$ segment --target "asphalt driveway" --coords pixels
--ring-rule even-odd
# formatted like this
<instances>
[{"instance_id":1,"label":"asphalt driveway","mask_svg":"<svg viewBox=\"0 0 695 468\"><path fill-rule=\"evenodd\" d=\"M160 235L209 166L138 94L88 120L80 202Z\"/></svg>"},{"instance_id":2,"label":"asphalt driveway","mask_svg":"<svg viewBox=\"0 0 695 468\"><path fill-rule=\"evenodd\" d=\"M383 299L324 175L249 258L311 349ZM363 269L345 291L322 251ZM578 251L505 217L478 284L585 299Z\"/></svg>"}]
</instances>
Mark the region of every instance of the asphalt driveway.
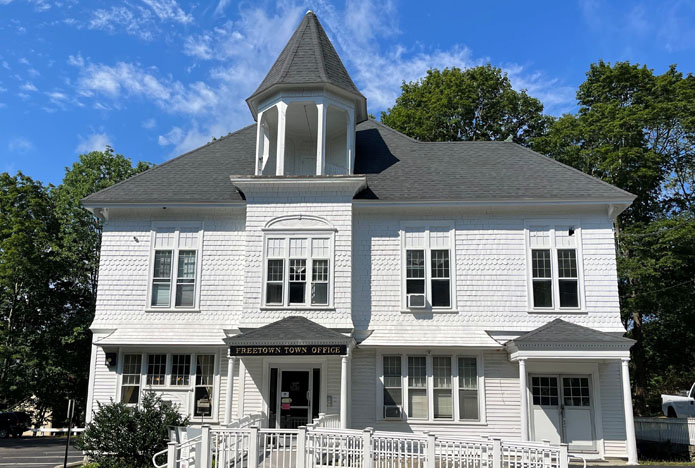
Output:
<instances>
[{"instance_id":1,"label":"asphalt driveway","mask_svg":"<svg viewBox=\"0 0 695 468\"><path fill-rule=\"evenodd\" d=\"M0 439L0 468L51 468L63 464L66 439L65 437L23 437L18 439L14 438ZM79 450L71 446L68 453L68 463L82 460L83 456Z\"/></svg>"}]
</instances>

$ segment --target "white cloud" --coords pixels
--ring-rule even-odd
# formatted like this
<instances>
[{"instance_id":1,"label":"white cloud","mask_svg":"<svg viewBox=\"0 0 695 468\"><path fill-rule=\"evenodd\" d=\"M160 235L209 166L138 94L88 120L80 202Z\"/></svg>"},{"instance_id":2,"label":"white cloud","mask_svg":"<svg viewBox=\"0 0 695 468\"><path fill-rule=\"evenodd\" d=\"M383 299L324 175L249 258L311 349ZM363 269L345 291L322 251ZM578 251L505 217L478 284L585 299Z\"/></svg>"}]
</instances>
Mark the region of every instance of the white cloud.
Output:
<instances>
[{"instance_id":1,"label":"white cloud","mask_svg":"<svg viewBox=\"0 0 695 468\"><path fill-rule=\"evenodd\" d=\"M22 137L18 137L13 139L9 142L8 147L9 151L19 153L25 153L34 149L33 143L27 139Z\"/></svg>"},{"instance_id":2,"label":"white cloud","mask_svg":"<svg viewBox=\"0 0 695 468\"><path fill-rule=\"evenodd\" d=\"M30 82L27 82L20 86L20 90L34 92L38 91L38 89L34 84Z\"/></svg>"},{"instance_id":3,"label":"white cloud","mask_svg":"<svg viewBox=\"0 0 695 468\"><path fill-rule=\"evenodd\" d=\"M93 133L86 137L78 136L79 142L75 150L76 153L81 154L88 153L92 151L103 151L107 145L112 145L110 137L105 133Z\"/></svg>"},{"instance_id":4,"label":"white cloud","mask_svg":"<svg viewBox=\"0 0 695 468\"><path fill-rule=\"evenodd\" d=\"M0 0L0 5L7 5L13 1L14 0Z\"/></svg>"},{"instance_id":5,"label":"white cloud","mask_svg":"<svg viewBox=\"0 0 695 468\"><path fill-rule=\"evenodd\" d=\"M79 52L76 56L70 55L69 55L67 63L70 65L80 67L84 66L84 60Z\"/></svg>"},{"instance_id":6,"label":"white cloud","mask_svg":"<svg viewBox=\"0 0 695 468\"><path fill-rule=\"evenodd\" d=\"M214 12L215 15L219 15L224 13L224 11L230 2L230 0L219 0Z\"/></svg>"},{"instance_id":7,"label":"white cloud","mask_svg":"<svg viewBox=\"0 0 695 468\"><path fill-rule=\"evenodd\" d=\"M141 124L144 129L153 129L156 125L156 121L154 118L150 118L145 120Z\"/></svg>"},{"instance_id":8,"label":"white cloud","mask_svg":"<svg viewBox=\"0 0 695 468\"><path fill-rule=\"evenodd\" d=\"M141 0L147 5L148 5L161 20L169 20L184 24L189 23L193 21L193 17L189 14L184 13L175 0Z\"/></svg>"}]
</instances>

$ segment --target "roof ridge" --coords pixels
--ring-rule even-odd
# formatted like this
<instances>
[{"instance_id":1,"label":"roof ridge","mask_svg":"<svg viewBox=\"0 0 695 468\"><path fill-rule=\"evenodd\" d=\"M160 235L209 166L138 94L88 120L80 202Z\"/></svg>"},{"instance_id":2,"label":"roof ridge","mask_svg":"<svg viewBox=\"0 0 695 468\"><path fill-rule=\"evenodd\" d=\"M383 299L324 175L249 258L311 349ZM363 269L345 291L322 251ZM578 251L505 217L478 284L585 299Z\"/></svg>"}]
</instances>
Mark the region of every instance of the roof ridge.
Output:
<instances>
[{"instance_id":1,"label":"roof ridge","mask_svg":"<svg viewBox=\"0 0 695 468\"><path fill-rule=\"evenodd\" d=\"M328 81L328 74L327 76L325 61L326 59L323 48L320 41L320 33L319 29L320 25L316 17L313 13L305 15L309 17L314 19L314 21L309 20L309 26L313 34L312 37L312 41L314 45L314 55L316 59L319 70L320 76L324 79L322 80Z\"/></svg>"},{"instance_id":2,"label":"roof ridge","mask_svg":"<svg viewBox=\"0 0 695 468\"><path fill-rule=\"evenodd\" d=\"M241 132L251 127L253 127L257 124L251 124L234 132L229 133L215 140L209 142L203 145L166 161L161 164L155 165L147 170L134 175L101 190L88 195L80 200L80 202L88 201L90 197L94 196L94 195L110 191L112 189L137 178L145 174L150 174L161 168L165 167L174 162L201 149L220 142Z\"/></svg>"},{"instance_id":3,"label":"roof ridge","mask_svg":"<svg viewBox=\"0 0 695 468\"><path fill-rule=\"evenodd\" d=\"M373 122L382 127L397 135L398 136L403 137L408 140L415 143L422 143L422 142L399 131L394 129L378 120L374 119L368 119L368 122Z\"/></svg>"},{"instance_id":4,"label":"roof ridge","mask_svg":"<svg viewBox=\"0 0 695 468\"><path fill-rule=\"evenodd\" d=\"M544 158L554 163L581 175L591 180L596 181L613 189L624 193L625 194L631 196L633 201L637 196L631 193L601 179L593 176L573 167L563 163L553 158L539 153L524 146L514 142L507 142L503 141L500 143L505 143L515 145L521 148L525 151L537 157Z\"/></svg>"}]
</instances>

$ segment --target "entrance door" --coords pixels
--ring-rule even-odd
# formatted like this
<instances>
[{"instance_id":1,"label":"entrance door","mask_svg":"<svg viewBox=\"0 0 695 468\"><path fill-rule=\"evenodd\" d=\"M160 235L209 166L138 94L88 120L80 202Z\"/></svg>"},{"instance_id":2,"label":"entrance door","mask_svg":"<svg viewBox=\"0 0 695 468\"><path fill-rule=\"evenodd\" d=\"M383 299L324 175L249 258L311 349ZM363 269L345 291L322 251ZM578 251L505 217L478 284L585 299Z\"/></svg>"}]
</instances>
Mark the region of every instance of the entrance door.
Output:
<instances>
[{"instance_id":1,"label":"entrance door","mask_svg":"<svg viewBox=\"0 0 695 468\"><path fill-rule=\"evenodd\" d=\"M308 424L311 416L311 386L310 371L286 370L288 371L281 371L280 388L278 403L279 427L293 429Z\"/></svg>"},{"instance_id":2,"label":"entrance door","mask_svg":"<svg viewBox=\"0 0 695 468\"><path fill-rule=\"evenodd\" d=\"M593 415L590 376L582 376L535 375L531 377L531 387L533 402L532 411L534 439L538 441L543 440L548 440L552 443L568 443L570 450L579 451L596 451L595 434L593 422Z\"/></svg>"}]
</instances>

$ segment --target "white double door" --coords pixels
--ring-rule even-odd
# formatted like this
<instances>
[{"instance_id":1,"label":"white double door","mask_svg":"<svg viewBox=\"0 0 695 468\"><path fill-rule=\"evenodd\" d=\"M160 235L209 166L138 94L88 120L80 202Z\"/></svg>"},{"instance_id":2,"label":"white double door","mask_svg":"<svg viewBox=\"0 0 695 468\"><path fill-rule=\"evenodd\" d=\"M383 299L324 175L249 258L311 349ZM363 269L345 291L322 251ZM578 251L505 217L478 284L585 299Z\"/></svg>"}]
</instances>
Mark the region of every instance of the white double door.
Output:
<instances>
[{"instance_id":1,"label":"white double door","mask_svg":"<svg viewBox=\"0 0 695 468\"><path fill-rule=\"evenodd\" d=\"M532 404L532 427L535 441L548 440L552 443L567 443L571 451L595 451L596 447L591 376L587 375L531 375L530 381Z\"/></svg>"}]
</instances>

